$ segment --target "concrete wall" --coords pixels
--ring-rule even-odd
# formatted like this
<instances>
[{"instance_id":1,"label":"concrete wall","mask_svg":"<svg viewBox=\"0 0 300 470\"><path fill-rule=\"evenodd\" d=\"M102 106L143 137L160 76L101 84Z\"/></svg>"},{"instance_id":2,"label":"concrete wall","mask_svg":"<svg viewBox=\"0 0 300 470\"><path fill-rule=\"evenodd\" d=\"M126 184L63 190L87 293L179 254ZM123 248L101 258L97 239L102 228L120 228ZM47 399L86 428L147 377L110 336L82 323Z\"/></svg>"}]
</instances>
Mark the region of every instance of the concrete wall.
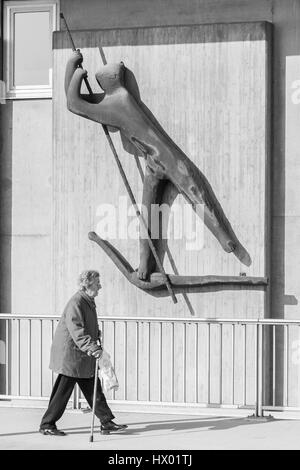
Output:
<instances>
[{"instance_id":1,"label":"concrete wall","mask_svg":"<svg viewBox=\"0 0 300 470\"><path fill-rule=\"evenodd\" d=\"M51 244L50 240L51 220L51 205L52 123L51 100L35 100L29 101L17 100L1 106L2 129L1 194L1 311L5 313L31 313L38 314L50 312L51 288L49 281L51 277Z\"/></svg>"},{"instance_id":2,"label":"concrete wall","mask_svg":"<svg viewBox=\"0 0 300 470\"><path fill-rule=\"evenodd\" d=\"M12 143L12 189L11 264L11 310L15 313L25 313L42 314L51 312L51 300L52 294L50 282L51 278L51 229L52 225L51 208L52 133L52 105L51 100L21 100L13 102L12 113L13 138Z\"/></svg>"},{"instance_id":3,"label":"concrete wall","mask_svg":"<svg viewBox=\"0 0 300 470\"><path fill-rule=\"evenodd\" d=\"M198 235L193 234L195 224L188 222L187 211L192 208L179 196L174 203L177 213L177 234L170 233L168 244L178 271L181 275L237 275L243 270L248 276L264 276L266 253L266 175L268 167L269 116L267 99L270 79L267 58L270 52L269 22L224 24L160 28L140 28L103 31L88 31L72 33L75 44L83 51L84 65L89 72L91 86L98 91L92 76L99 66L100 58L98 46L101 42L108 63L123 61L135 77L142 100L172 139L206 176L237 235L251 255L252 263L250 267L245 266L234 256L225 252L209 231L198 219ZM88 240L87 233L94 230L113 244L135 269L138 265L139 251L137 237L133 238L131 227L135 220L131 216L126 219L128 209L123 209L124 225L118 212L124 201L131 207L123 184L101 128L98 124L74 115L67 110L64 86L65 65L70 54L68 37L63 32L55 33L53 69L54 73L53 108L54 112L53 195L53 224L55 228L53 251L55 312L59 313L74 290L74 275L87 266L95 266L101 271L103 290L96 301L105 315L122 316L207 317L251 317L264 316L264 291L214 289L189 295L192 314L179 294L176 307L169 298L156 299L139 290L128 282L98 246ZM118 132L112 138L138 204L142 201L142 184L132 155L123 146ZM107 233L103 229L106 211L109 204L112 209L109 220L111 230ZM174 273L166 258L164 265L167 273ZM180 224L186 229L179 232Z\"/></svg>"},{"instance_id":4,"label":"concrete wall","mask_svg":"<svg viewBox=\"0 0 300 470\"><path fill-rule=\"evenodd\" d=\"M286 122L285 118L286 108L286 57L299 55L300 33L300 0L237 0L233 2L228 0L191 0L183 2L182 0L155 0L150 2L146 0L112 0L111 2L90 0L83 3L78 0L61 0L61 8L69 22L69 27L75 30L125 27L200 24L204 23L252 21L263 20L273 23L274 27L273 72L273 143L272 164L271 249L271 316L275 318L282 317L296 318L299 311L300 285L293 280L297 279L297 268L300 262L300 250L298 250L300 234L300 214L296 207L292 214L286 212L286 192L298 193L298 180L296 171L289 171L287 180L286 175L286 142Z\"/></svg>"}]
</instances>

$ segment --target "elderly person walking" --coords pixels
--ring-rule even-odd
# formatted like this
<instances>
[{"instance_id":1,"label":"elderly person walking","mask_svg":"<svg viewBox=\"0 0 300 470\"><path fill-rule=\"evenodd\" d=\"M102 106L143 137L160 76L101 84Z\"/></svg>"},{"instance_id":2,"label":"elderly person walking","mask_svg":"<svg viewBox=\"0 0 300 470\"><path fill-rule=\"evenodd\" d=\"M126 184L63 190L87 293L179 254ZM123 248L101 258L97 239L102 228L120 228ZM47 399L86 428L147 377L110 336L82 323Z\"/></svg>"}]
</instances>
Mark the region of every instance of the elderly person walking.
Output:
<instances>
[{"instance_id":1,"label":"elderly person walking","mask_svg":"<svg viewBox=\"0 0 300 470\"><path fill-rule=\"evenodd\" d=\"M95 366L95 360L101 356L102 349L97 341L100 334L98 327L96 308L94 300L101 288L100 277L97 271L89 270L81 273L79 277L79 291L72 296L65 308L56 330L51 349L50 362L50 368L58 375L52 391L48 407L42 419L40 426L40 432L45 435L65 436L64 432L57 429L56 424L63 414L76 382L82 391L90 407L92 407ZM128 426L113 423L114 416L111 411L104 396L99 378L98 377L95 413L101 422L100 431L106 433L123 430Z\"/></svg>"}]
</instances>

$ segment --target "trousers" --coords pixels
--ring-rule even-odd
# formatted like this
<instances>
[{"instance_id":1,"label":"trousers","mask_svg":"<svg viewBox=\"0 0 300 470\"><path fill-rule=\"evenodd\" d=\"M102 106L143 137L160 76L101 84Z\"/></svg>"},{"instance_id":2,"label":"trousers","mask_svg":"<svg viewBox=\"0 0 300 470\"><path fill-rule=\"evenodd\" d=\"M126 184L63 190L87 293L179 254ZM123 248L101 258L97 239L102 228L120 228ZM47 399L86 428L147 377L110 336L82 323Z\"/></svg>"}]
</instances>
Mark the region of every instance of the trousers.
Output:
<instances>
[{"instance_id":1,"label":"trousers","mask_svg":"<svg viewBox=\"0 0 300 470\"><path fill-rule=\"evenodd\" d=\"M60 419L64 412L75 385L77 383L82 391L91 409L93 405L93 399L94 377L88 378L80 378L70 377L60 374L59 374L54 385L50 398L48 407L43 417L40 425L40 429L56 429L56 422ZM95 414L102 424L104 424L113 419L114 417L108 405L104 394L103 393L99 377L97 380L97 388L95 410Z\"/></svg>"}]
</instances>

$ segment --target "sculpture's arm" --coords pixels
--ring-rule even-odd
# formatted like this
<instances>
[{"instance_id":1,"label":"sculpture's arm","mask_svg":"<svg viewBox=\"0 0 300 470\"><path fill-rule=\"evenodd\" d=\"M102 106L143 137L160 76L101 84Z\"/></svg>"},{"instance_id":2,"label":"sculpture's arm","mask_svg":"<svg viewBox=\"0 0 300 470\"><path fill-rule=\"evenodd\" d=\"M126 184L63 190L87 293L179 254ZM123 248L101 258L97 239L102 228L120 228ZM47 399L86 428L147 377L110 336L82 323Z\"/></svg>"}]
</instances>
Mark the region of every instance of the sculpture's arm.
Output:
<instances>
[{"instance_id":1,"label":"sculpture's arm","mask_svg":"<svg viewBox=\"0 0 300 470\"><path fill-rule=\"evenodd\" d=\"M83 99L80 92L83 79L87 76L87 71L78 67L72 77L67 94L67 109L73 113L91 120L114 128L115 131L120 129L120 119L128 119L127 113L120 118L122 104L119 103L122 102L122 93L127 91L122 89L119 93L115 93L108 98L104 93L104 99L102 99L103 95L102 94L100 102L89 102Z\"/></svg>"},{"instance_id":2,"label":"sculpture's arm","mask_svg":"<svg viewBox=\"0 0 300 470\"><path fill-rule=\"evenodd\" d=\"M99 104L92 103L84 99L82 94L80 92L83 79L87 76L87 71L78 67L73 73L68 87L67 94L67 106L68 110L76 114L87 118L88 119L99 122L97 116L98 114L97 109Z\"/></svg>"},{"instance_id":3,"label":"sculpture's arm","mask_svg":"<svg viewBox=\"0 0 300 470\"><path fill-rule=\"evenodd\" d=\"M73 76L73 75L75 71L81 64L83 60L83 56L79 50L75 50L72 54L67 63L65 73L65 79L64 83L65 93L67 97L68 90Z\"/></svg>"},{"instance_id":4,"label":"sculpture's arm","mask_svg":"<svg viewBox=\"0 0 300 470\"><path fill-rule=\"evenodd\" d=\"M64 87L66 96L68 97L68 92L72 78L75 72L80 66L82 64L83 58L83 57L79 49L77 49L77 50L73 52L67 63L65 74L65 76ZM93 103L100 102L104 94L93 94L92 96L89 94L82 94L81 92L81 98L86 101Z\"/></svg>"}]
</instances>

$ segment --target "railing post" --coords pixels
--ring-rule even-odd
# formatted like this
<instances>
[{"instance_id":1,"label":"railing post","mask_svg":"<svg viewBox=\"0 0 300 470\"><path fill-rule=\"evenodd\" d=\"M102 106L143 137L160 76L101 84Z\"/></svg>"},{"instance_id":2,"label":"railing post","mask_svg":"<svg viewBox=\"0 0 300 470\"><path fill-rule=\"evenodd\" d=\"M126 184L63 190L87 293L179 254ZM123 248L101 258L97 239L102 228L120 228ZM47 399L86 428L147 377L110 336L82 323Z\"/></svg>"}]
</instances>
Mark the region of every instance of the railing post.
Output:
<instances>
[{"instance_id":1,"label":"railing post","mask_svg":"<svg viewBox=\"0 0 300 470\"><path fill-rule=\"evenodd\" d=\"M259 417L263 417L263 408L262 410L263 402L263 331L264 325L259 323L258 328L258 352L259 360L258 381L258 415Z\"/></svg>"},{"instance_id":2,"label":"railing post","mask_svg":"<svg viewBox=\"0 0 300 470\"><path fill-rule=\"evenodd\" d=\"M74 388L73 397L73 405L72 409L77 410L75 409L79 409L79 402L78 397L79 399L78 392L78 388L77 383Z\"/></svg>"},{"instance_id":3,"label":"railing post","mask_svg":"<svg viewBox=\"0 0 300 470\"><path fill-rule=\"evenodd\" d=\"M256 386L255 393L255 411L254 418L263 417L262 403L263 391L263 377L262 356L263 350L262 329L263 325L257 322L256 329L256 368L255 370L256 374L256 378L255 382Z\"/></svg>"}]
</instances>

